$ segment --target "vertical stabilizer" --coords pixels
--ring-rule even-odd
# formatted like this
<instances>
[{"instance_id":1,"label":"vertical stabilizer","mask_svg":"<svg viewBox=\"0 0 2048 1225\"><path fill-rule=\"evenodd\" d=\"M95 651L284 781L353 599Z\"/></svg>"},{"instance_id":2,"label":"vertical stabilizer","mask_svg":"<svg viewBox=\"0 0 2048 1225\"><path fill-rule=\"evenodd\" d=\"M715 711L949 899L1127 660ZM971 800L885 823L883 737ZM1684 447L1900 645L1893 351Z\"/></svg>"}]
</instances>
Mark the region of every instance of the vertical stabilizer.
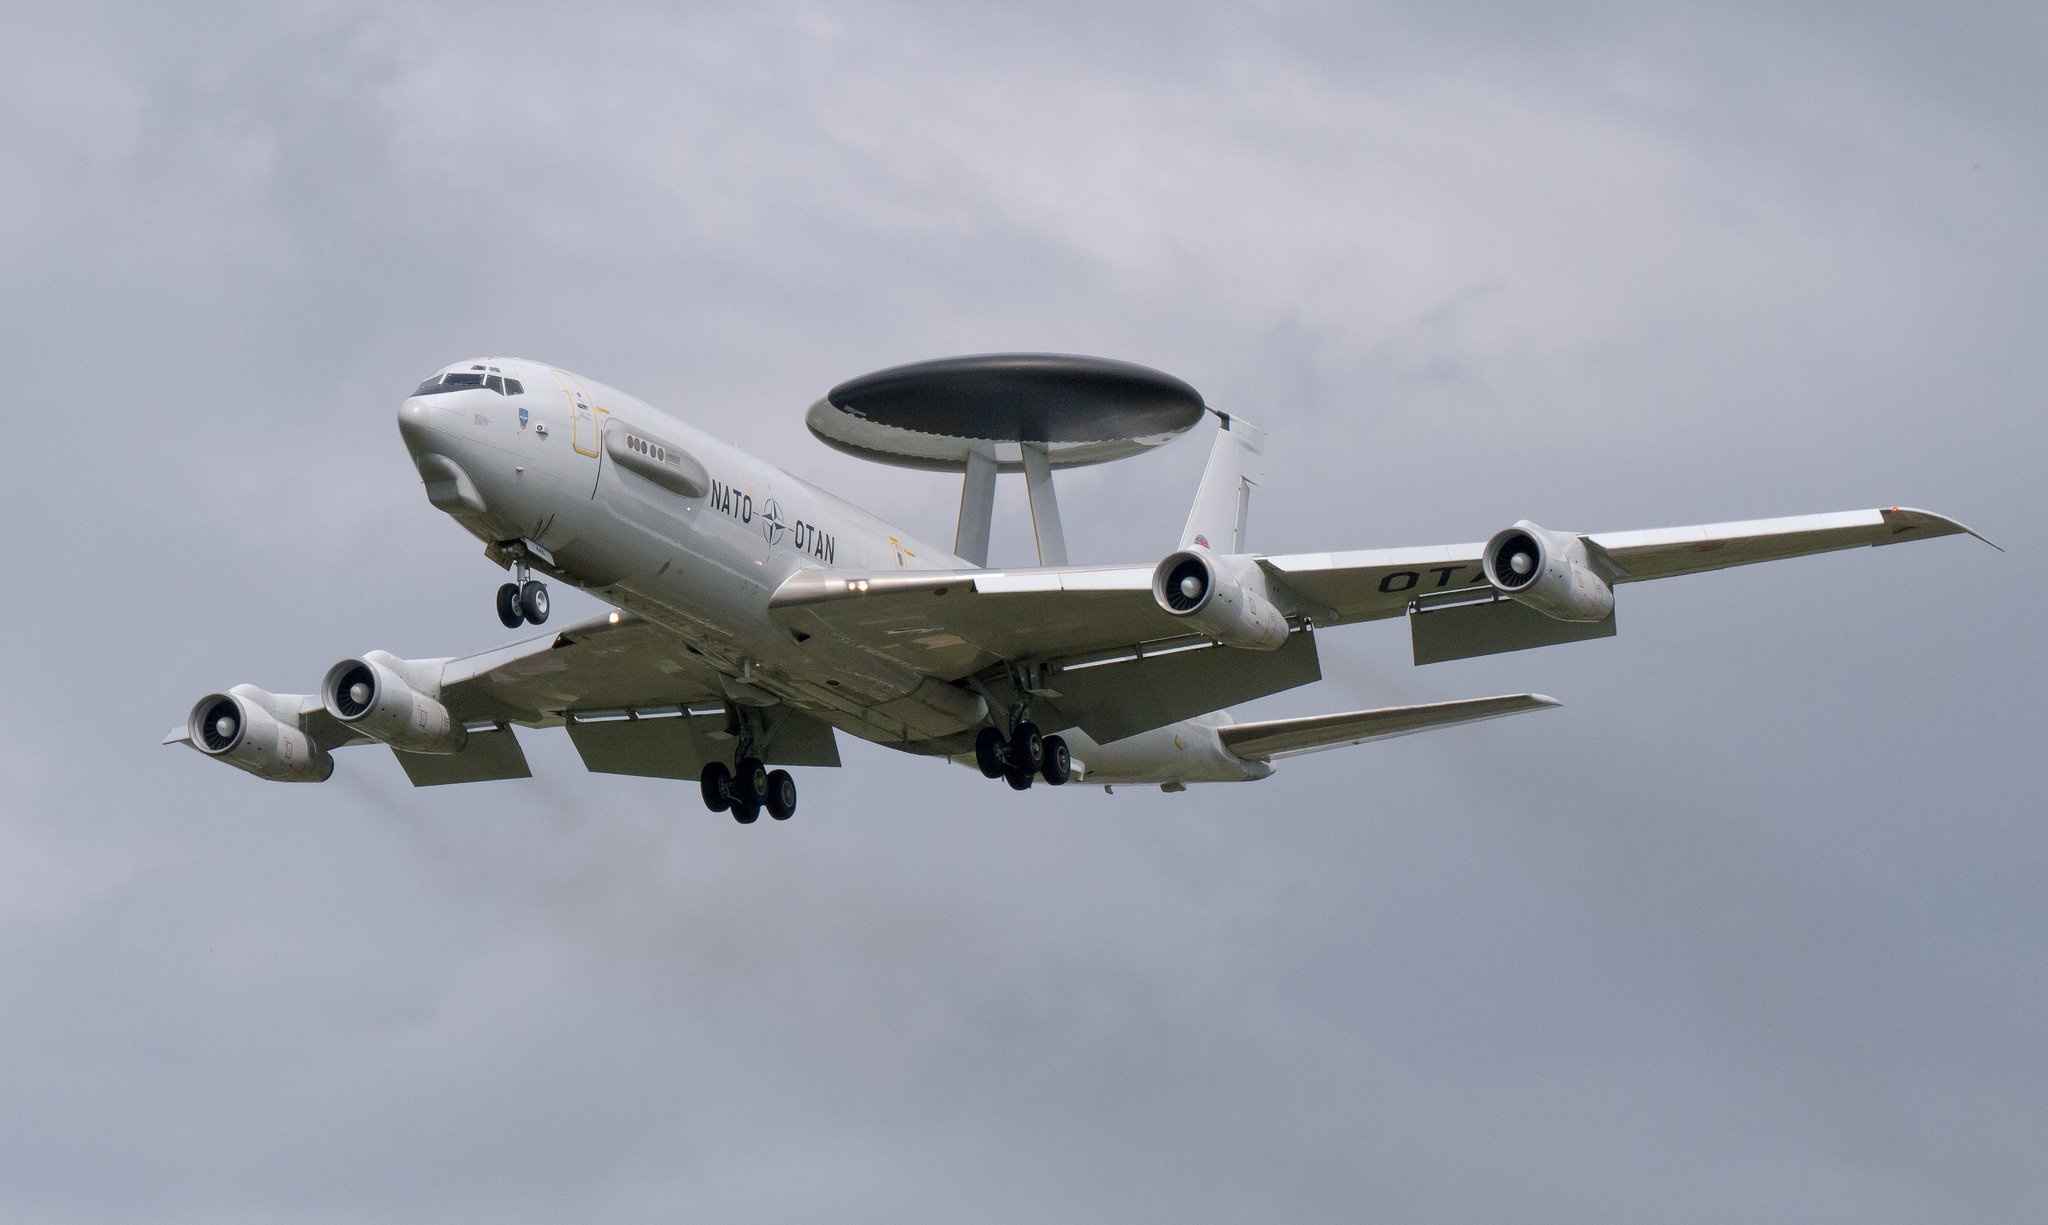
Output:
<instances>
[{"instance_id":1,"label":"vertical stabilizer","mask_svg":"<svg viewBox=\"0 0 2048 1225\"><path fill-rule=\"evenodd\" d=\"M1251 488L1263 480L1265 433L1241 418L1219 413L1221 422L1180 543L1180 547L1200 546L1220 554L1244 553L1245 526Z\"/></svg>"}]
</instances>

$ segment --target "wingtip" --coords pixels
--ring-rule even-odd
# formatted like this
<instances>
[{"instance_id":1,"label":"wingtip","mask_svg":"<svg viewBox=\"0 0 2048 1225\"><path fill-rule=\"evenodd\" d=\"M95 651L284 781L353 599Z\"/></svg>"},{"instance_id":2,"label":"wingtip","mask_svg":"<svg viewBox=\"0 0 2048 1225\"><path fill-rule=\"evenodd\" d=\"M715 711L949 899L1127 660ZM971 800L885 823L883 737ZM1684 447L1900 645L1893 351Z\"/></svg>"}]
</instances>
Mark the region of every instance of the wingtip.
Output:
<instances>
[{"instance_id":1,"label":"wingtip","mask_svg":"<svg viewBox=\"0 0 2048 1225\"><path fill-rule=\"evenodd\" d=\"M1915 508L1892 506L1880 512L1887 516L1912 516L1939 524L1946 528L1948 532L1936 534L1964 534L1976 539L2002 553L2007 551L1987 537L1955 519L1938 513Z\"/></svg>"},{"instance_id":2,"label":"wingtip","mask_svg":"<svg viewBox=\"0 0 2048 1225\"><path fill-rule=\"evenodd\" d=\"M1531 693L1525 696L1533 703L1539 707L1548 708L1562 707L1563 703L1559 700L1547 695Z\"/></svg>"}]
</instances>

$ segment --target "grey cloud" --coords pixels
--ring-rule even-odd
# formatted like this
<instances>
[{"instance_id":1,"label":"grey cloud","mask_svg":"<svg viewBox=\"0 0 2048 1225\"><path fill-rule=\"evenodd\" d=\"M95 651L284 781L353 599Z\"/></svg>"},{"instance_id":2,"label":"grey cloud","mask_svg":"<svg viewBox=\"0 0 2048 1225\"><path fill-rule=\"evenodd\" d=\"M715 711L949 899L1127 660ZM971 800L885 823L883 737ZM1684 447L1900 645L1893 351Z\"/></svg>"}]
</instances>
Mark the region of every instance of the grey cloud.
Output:
<instances>
[{"instance_id":1,"label":"grey cloud","mask_svg":"<svg viewBox=\"0 0 2048 1225\"><path fill-rule=\"evenodd\" d=\"M2043 171L2032 10L1862 10L1049 5L1003 11L909 5L68 7L10 15L10 72L0 75L0 322L14 394L4 509L14 577L0 761L0 1214L50 1221L840 1219L2037 1220L2043 1204L2042 974L2039 577L2025 540L2038 484ZM473 352L539 355L628 388L935 536L950 528L951 483L878 471L810 442L800 410L837 379L900 360L1005 347L1105 352L1173 370L1274 435L1252 541L1269 550L1470 541L1524 514L1564 528L1620 528L1909 501L1960 515L2014 550L1947 541L1630 589L1617 640L1415 670L1394 624L1327 634L1325 684L1257 705L1272 715L1534 688L1564 699L1563 711L1298 761L1269 783L1185 794L994 794L969 772L849 745L847 770L812 772L790 826L747 830L701 812L687 787L588 775L560 736L527 735L533 782L413 792L386 753L352 749L326 788L267 787L154 743L199 692L239 681L303 690L333 658L372 647L432 656L500 641L485 606L494 573L420 495L388 416L426 370ZM1079 556L1145 559L1170 544L1203 456L1193 441L1062 485ZM998 557L1029 552L1016 522L999 525Z\"/></svg>"}]
</instances>

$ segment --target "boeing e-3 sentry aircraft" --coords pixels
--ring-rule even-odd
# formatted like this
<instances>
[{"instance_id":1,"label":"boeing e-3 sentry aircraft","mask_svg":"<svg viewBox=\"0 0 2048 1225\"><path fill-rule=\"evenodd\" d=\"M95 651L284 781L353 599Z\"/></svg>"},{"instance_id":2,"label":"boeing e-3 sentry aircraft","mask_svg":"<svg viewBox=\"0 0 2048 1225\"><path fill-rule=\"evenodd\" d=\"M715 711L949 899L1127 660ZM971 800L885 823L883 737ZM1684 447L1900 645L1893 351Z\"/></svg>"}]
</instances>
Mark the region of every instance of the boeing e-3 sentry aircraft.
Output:
<instances>
[{"instance_id":1,"label":"boeing e-3 sentry aircraft","mask_svg":"<svg viewBox=\"0 0 2048 1225\"><path fill-rule=\"evenodd\" d=\"M1619 533L1556 532L1522 520L1478 544L1267 555L1245 551L1249 493L1262 479L1264 434L1244 420L1215 410L1185 381L1130 363L1063 355L1007 354L922 361L841 383L810 409L806 423L828 445L881 463L962 473L962 502L952 549L924 540L621 392L540 362L499 358L459 362L432 375L400 407L397 426L433 504L475 535L514 580L497 589L497 613L507 628L548 621L548 589L535 572L592 592L615 607L609 614L471 656L410 661L378 650L333 665L315 695L274 694L247 684L203 697L168 738L267 780L325 781L340 746L384 742L416 786L528 777L514 726L563 727L592 771L697 780L706 806L745 822L793 815L797 788L785 766L838 766L835 731L913 753L965 762L1021 791L1043 782L1160 785L1264 779L1287 757L1557 705L1545 695L1519 694L1268 721L1236 722L1222 708L1319 680L1317 633L1350 622L1406 616L1418 665L1613 635L1618 585L1827 551L1974 532L1939 514L1895 508ZM1219 426L1179 544L1155 564L1069 566L1052 472L1141 454L1184 434L1209 415ZM987 569L997 474L1023 474L1040 566Z\"/></svg>"}]
</instances>

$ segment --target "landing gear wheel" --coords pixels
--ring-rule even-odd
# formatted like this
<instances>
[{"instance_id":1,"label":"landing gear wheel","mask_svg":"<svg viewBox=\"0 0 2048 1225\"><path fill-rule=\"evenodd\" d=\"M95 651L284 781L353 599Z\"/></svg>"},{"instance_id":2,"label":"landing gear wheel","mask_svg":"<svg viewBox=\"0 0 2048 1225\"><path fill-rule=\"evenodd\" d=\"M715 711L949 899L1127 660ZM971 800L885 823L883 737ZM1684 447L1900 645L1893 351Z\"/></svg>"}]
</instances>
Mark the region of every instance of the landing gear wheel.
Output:
<instances>
[{"instance_id":1,"label":"landing gear wheel","mask_svg":"<svg viewBox=\"0 0 2048 1225\"><path fill-rule=\"evenodd\" d=\"M1044 759L1039 773L1049 785L1057 786L1064 785L1071 776L1071 755L1067 744L1061 736L1055 735L1043 738Z\"/></svg>"},{"instance_id":2,"label":"landing gear wheel","mask_svg":"<svg viewBox=\"0 0 2048 1225\"><path fill-rule=\"evenodd\" d=\"M733 817L739 824L750 824L756 822L760 813L760 807L755 804L734 801L731 807Z\"/></svg>"},{"instance_id":3,"label":"landing gear wheel","mask_svg":"<svg viewBox=\"0 0 2048 1225\"><path fill-rule=\"evenodd\" d=\"M710 811L721 812L729 809L733 802L733 780L731 770L723 762L712 762L704 768L700 780L701 793L705 804Z\"/></svg>"},{"instance_id":4,"label":"landing gear wheel","mask_svg":"<svg viewBox=\"0 0 2048 1225\"><path fill-rule=\"evenodd\" d=\"M779 821L787 821L796 810L797 792L794 780L787 771L778 769L769 773L766 778L765 805L771 817Z\"/></svg>"},{"instance_id":5,"label":"landing gear wheel","mask_svg":"<svg viewBox=\"0 0 2048 1225\"><path fill-rule=\"evenodd\" d=\"M768 789L768 773L759 758L749 757L740 760L736 768L732 790L732 797L735 810L743 803L756 809L766 801Z\"/></svg>"},{"instance_id":6,"label":"landing gear wheel","mask_svg":"<svg viewBox=\"0 0 2048 1225\"><path fill-rule=\"evenodd\" d=\"M1027 721L1019 721L1013 729L1008 746L1008 764L1028 777L1038 772L1044 763L1044 742L1035 725Z\"/></svg>"},{"instance_id":7,"label":"landing gear wheel","mask_svg":"<svg viewBox=\"0 0 2048 1225\"><path fill-rule=\"evenodd\" d=\"M507 583L498 588L496 602L498 617L507 628L516 628L524 622L525 615L520 606L520 591L517 584Z\"/></svg>"},{"instance_id":8,"label":"landing gear wheel","mask_svg":"<svg viewBox=\"0 0 2048 1225\"><path fill-rule=\"evenodd\" d=\"M528 580L518 588L518 607L526 620L535 625L545 624L549 614L549 598L546 584L536 580Z\"/></svg>"},{"instance_id":9,"label":"landing gear wheel","mask_svg":"<svg viewBox=\"0 0 2048 1225\"><path fill-rule=\"evenodd\" d=\"M1005 780L1012 789L1018 791L1025 791L1033 787L1034 775L1028 772L1012 770L1005 772L1003 776Z\"/></svg>"},{"instance_id":10,"label":"landing gear wheel","mask_svg":"<svg viewBox=\"0 0 2048 1225\"><path fill-rule=\"evenodd\" d=\"M1006 770L1006 740L994 727L986 727L978 733L975 744L976 764L985 777L992 779L1002 777Z\"/></svg>"}]
</instances>

